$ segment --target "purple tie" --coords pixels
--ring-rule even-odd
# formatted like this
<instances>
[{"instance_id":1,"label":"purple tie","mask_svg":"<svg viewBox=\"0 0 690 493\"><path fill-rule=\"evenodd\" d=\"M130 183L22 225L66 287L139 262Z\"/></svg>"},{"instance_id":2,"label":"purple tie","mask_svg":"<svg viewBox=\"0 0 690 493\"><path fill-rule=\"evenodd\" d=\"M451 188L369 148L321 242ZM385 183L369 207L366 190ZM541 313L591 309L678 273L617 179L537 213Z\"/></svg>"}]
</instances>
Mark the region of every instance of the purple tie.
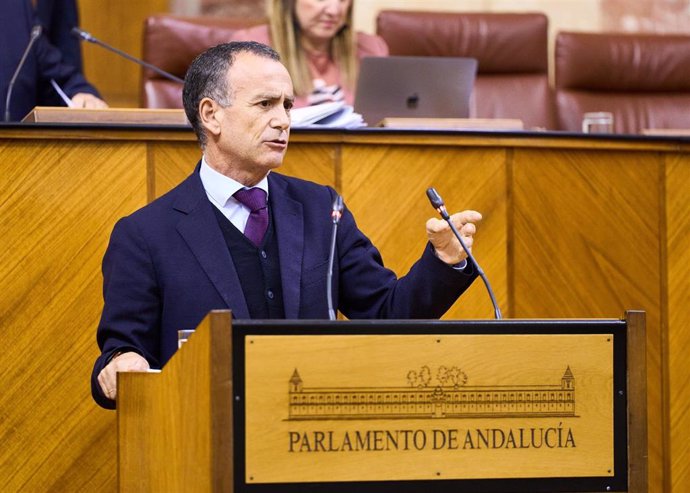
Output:
<instances>
[{"instance_id":1,"label":"purple tie","mask_svg":"<svg viewBox=\"0 0 690 493\"><path fill-rule=\"evenodd\" d=\"M267 195L265 191L259 188L245 188L236 192L234 196L239 202L251 210L244 232L245 236L258 247L260 247L268 227Z\"/></svg>"}]
</instances>

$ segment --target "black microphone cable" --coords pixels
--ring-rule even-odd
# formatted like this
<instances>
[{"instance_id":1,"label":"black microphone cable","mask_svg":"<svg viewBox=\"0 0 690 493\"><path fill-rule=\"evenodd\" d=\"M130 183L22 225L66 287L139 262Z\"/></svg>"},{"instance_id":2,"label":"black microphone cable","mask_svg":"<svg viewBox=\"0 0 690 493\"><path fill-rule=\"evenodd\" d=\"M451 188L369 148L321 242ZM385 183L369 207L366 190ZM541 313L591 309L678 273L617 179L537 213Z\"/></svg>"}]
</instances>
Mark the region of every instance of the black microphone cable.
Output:
<instances>
[{"instance_id":1,"label":"black microphone cable","mask_svg":"<svg viewBox=\"0 0 690 493\"><path fill-rule=\"evenodd\" d=\"M426 193L433 207L438 211L441 216L449 225L454 234L459 241L469 260L478 273L485 285L491 300L494 310L495 319L500 320L502 317L499 307L489 282L485 274L472 254L465 244L460 234L450 218L445 206L443 200L433 187L426 190Z\"/></svg>"},{"instance_id":2,"label":"black microphone cable","mask_svg":"<svg viewBox=\"0 0 690 493\"><path fill-rule=\"evenodd\" d=\"M30 40L11 79L9 83L6 97L4 121L9 123L10 119L10 106L12 93L15 83L33 45L42 32L42 26L39 24L33 26L30 36Z\"/></svg>"}]
</instances>

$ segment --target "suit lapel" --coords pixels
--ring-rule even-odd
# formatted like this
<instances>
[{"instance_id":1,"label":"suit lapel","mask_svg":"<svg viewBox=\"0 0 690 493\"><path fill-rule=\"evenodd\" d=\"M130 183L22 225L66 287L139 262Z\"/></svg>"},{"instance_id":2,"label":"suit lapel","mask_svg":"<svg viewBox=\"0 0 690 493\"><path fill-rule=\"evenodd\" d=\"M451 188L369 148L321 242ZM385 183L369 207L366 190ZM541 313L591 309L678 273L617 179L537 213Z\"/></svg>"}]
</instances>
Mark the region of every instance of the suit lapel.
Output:
<instances>
[{"instance_id":1,"label":"suit lapel","mask_svg":"<svg viewBox=\"0 0 690 493\"><path fill-rule=\"evenodd\" d=\"M269 198L279 250L279 256L285 316L288 319L295 319L299 317L301 275L304 245L304 228L302 204L292 199L289 195L286 182L277 175L272 172L269 176Z\"/></svg>"},{"instance_id":2,"label":"suit lapel","mask_svg":"<svg viewBox=\"0 0 690 493\"><path fill-rule=\"evenodd\" d=\"M208 277L236 318L249 318L249 313L238 275L214 213L212 209L213 205L208 201L199 176L197 167L195 173L186 180L180 190L180 194L172 207L183 214L177 226L177 230L187 244Z\"/></svg>"}]
</instances>

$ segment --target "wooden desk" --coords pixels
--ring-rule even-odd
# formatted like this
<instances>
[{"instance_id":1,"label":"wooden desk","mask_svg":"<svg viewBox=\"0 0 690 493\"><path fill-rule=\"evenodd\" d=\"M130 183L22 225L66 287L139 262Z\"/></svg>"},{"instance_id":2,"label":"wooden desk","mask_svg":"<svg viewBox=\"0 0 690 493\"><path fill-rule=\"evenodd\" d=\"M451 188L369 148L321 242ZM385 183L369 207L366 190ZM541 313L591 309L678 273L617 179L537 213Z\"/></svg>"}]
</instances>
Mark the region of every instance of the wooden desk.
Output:
<instances>
[{"instance_id":1,"label":"wooden desk","mask_svg":"<svg viewBox=\"0 0 690 493\"><path fill-rule=\"evenodd\" d=\"M564 134L379 131L294 132L283 172L334 186L342 192L359 225L381 250L385 263L402 275L423 250L425 220L435 215L423 192L434 185L452 210L475 208L485 214L473 250L490 279L505 317L619 317L625 308L647 311L649 443L649 491L690 491L690 388L687 384L686 351L690 344L690 193L690 139L679 137L576 136ZM12 125L0 127L1 240L2 244L0 315L1 324L0 473L8 490L115 490L115 414L98 409L89 396L89 374L96 355L95 330L102 306L100 262L115 221L170 189L190 172L201 154L189 129ZM493 310L480 282L446 315L451 318L490 318Z\"/></svg>"}]
</instances>

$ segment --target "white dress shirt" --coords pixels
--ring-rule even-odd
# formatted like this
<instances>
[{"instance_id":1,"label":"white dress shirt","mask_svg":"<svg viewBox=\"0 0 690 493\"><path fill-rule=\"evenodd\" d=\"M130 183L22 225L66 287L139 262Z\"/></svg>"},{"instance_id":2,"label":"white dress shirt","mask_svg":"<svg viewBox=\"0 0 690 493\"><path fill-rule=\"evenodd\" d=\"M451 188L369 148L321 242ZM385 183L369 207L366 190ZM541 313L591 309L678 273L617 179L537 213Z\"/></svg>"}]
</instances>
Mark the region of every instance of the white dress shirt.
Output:
<instances>
[{"instance_id":1,"label":"white dress shirt","mask_svg":"<svg viewBox=\"0 0 690 493\"><path fill-rule=\"evenodd\" d=\"M205 191L212 204L240 231L244 232L246 224L250 214L250 210L233 197L234 193L243 188L247 188L239 182L220 173L211 167L203 156L200 169L200 177ZM259 188L265 191L268 198L268 181L266 176L256 186L250 188Z\"/></svg>"}]
</instances>

